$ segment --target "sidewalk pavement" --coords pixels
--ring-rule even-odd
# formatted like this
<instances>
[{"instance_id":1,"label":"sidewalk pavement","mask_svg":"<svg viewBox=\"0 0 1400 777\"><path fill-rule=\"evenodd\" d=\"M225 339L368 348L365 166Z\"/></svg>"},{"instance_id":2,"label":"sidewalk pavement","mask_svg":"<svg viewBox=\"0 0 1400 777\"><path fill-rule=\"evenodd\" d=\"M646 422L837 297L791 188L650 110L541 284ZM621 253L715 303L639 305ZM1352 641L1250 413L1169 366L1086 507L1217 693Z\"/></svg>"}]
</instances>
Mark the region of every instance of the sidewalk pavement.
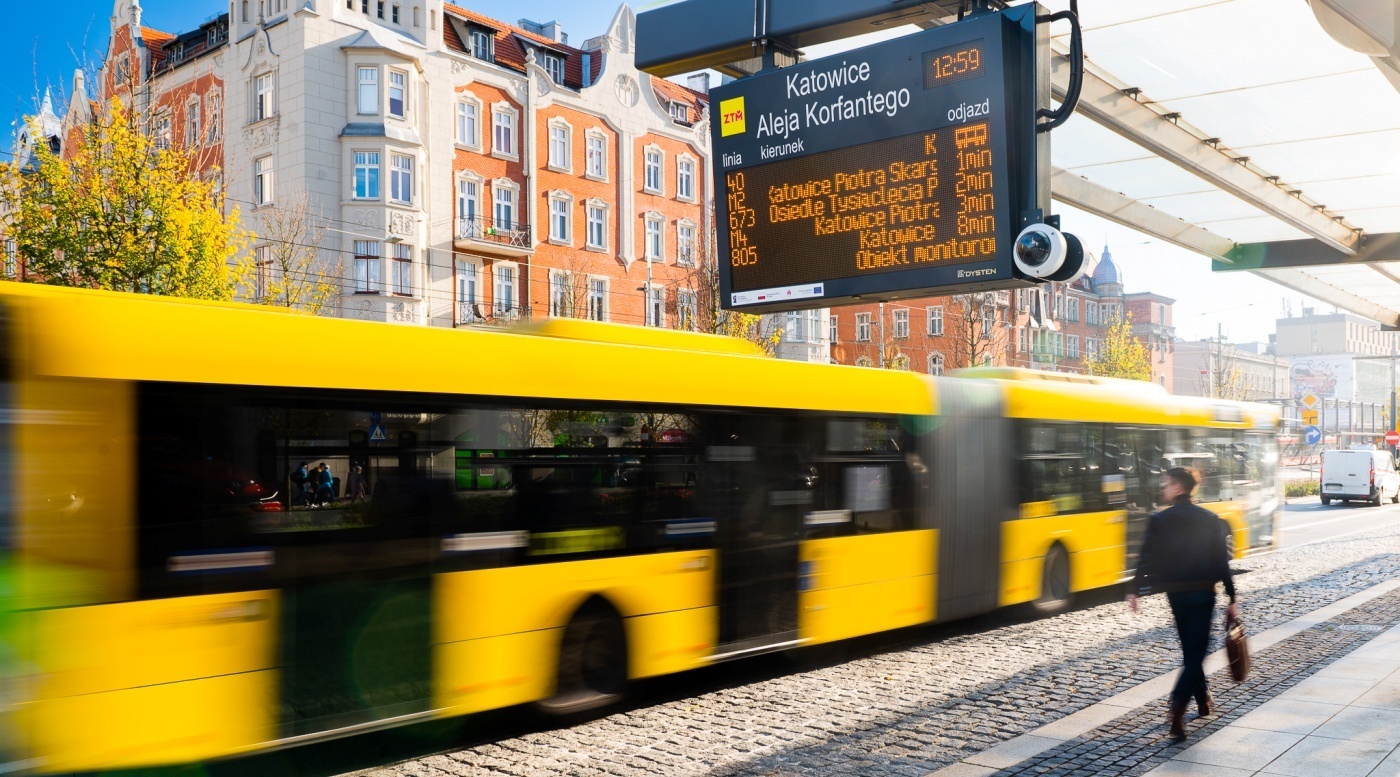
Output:
<instances>
[{"instance_id":1,"label":"sidewalk pavement","mask_svg":"<svg viewBox=\"0 0 1400 777\"><path fill-rule=\"evenodd\" d=\"M1223 649L1209 656L1206 665L1218 711L1210 719L1187 720L1188 740L1175 744L1167 737L1167 696L1177 673L1164 674L1131 689L933 773L939 777L978 777L1025 774L1096 775L1149 775L1153 777L1247 777L1254 774L1300 777L1400 777L1400 580L1388 581L1250 638L1254 669L1244 683L1234 684L1229 677Z\"/></svg>"}]
</instances>

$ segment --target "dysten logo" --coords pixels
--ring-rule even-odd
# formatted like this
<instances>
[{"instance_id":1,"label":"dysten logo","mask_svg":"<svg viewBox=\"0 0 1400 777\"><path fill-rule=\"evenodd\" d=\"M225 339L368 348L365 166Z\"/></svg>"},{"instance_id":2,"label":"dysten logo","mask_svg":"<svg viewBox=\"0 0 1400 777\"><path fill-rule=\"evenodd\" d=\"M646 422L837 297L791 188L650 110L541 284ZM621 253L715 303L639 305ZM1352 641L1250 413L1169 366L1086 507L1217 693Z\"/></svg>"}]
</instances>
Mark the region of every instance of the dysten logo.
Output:
<instances>
[{"instance_id":1,"label":"dysten logo","mask_svg":"<svg viewBox=\"0 0 1400 777\"><path fill-rule=\"evenodd\" d=\"M745 133L746 129L744 96L733 98L721 101L720 105L721 121L721 137L727 137L732 135Z\"/></svg>"}]
</instances>

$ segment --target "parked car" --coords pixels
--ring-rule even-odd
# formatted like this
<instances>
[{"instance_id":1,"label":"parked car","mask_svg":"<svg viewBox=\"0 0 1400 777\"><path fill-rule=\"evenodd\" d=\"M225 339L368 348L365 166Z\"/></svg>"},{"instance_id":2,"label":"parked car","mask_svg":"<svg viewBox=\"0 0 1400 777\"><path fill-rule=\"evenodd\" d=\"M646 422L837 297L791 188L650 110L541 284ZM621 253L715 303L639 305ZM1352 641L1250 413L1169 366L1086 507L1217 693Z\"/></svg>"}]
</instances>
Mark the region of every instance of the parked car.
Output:
<instances>
[{"instance_id":1,"label":"parked car","mask_svg":"<svg viewBox=\"0 0 1400 777\"><path fill-rule=\"evenodd\" d=\"M1380 505L1383 499L1390 499L1393 503L1400 502L1400 476L1390 452L1381 450L1329 450L1322 453L1322 467L1320 475L1322 504L1328 505L1333 501L1365 501L1373 505Z\"/></svg>"}]
</instances>

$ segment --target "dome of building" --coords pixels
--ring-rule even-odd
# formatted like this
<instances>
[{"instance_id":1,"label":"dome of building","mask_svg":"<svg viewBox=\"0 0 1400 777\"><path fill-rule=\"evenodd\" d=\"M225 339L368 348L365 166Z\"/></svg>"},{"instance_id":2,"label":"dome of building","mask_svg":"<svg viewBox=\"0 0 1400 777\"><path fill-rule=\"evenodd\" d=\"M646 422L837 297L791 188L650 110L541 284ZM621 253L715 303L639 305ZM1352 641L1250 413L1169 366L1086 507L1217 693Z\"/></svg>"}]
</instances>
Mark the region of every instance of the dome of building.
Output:
<instances>
[{"instance_id":1,"label":"dome of building","mask_svg":"<svg viewBox=\"0 0 1400 777\"><path fill-rule=\"evenodd\" d=\"M1093 283L1096 288L1109 284L1121 285L1123 281L1122 274L1112 257L1106 244L1103 253L1092 274Z\"/></svg>"}]
</instances>

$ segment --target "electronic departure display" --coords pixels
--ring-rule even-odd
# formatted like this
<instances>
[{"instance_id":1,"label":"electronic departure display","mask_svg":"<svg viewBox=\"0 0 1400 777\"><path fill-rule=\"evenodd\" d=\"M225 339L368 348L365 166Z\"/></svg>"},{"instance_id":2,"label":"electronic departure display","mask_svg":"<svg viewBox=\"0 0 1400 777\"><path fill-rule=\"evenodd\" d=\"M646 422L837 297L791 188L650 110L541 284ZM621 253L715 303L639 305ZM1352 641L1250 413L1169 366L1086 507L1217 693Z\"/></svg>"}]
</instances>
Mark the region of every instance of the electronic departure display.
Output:
<instances>
[{"instance_id":1,"label":"electronic departure display","mask_svg":"<svg viewBox=\"0 0 1400 777\"><path fill-rule=\"evenodd\" d=\"M726 307L757 312L839 305L868 294L880 299L1025 285L1015 274L1011 253L1022 214L1041 205L1035 202L1034 16L1017 8L737 81L712 90L712 104L718 107L713 133L722 296Z\"/></svg>"}]
</instances>

